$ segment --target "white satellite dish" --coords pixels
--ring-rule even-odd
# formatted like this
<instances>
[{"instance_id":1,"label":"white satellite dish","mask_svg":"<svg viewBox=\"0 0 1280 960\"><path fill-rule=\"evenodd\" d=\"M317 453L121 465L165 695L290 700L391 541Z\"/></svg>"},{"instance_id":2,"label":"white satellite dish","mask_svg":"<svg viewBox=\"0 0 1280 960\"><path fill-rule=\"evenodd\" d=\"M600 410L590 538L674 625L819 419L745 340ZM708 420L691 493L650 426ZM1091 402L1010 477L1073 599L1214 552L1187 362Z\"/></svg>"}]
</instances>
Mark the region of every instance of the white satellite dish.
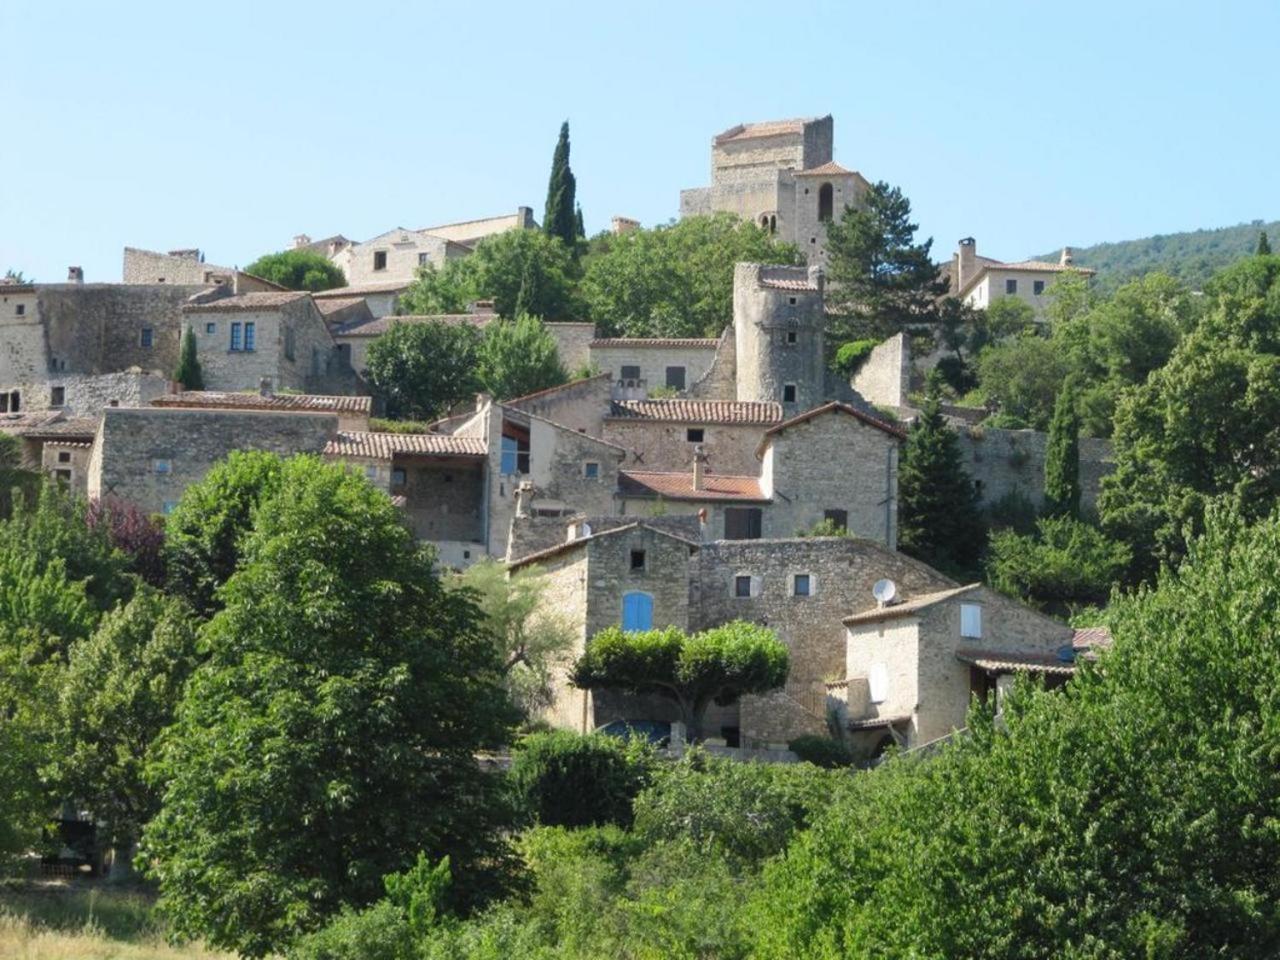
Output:
<instances>
[{"instance_id":1,"label":"white satellite dish","mask_svg":"<svg viewBox=\"0 0 1280 960\"><path fill-rule=\"evenodd\" d=\"M880 579L873 585L873 596L879 604L884 605L893 600L896 595L896 584L890 579Z\"/></svg>"},{"instance_id":2,"label":"white satellite dish","mask_svg":"<svg viewBox=\"0 0 1280 960\"><path fill-rule=\"evenodd\" d=\"M881 663L871 664L868 673L868 692L870 702L874 704L882 703L887 699L889 680L886 666Z\"/></svg>"}]
</instances>

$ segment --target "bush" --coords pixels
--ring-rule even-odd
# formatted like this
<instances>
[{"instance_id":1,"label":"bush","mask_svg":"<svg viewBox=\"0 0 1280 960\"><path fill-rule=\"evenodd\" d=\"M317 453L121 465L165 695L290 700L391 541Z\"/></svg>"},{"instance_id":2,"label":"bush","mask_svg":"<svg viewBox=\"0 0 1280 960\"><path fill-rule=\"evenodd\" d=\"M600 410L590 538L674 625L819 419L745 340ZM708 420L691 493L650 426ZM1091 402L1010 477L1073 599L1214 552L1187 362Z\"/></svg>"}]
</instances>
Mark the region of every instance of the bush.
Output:
<instances>
[{"instance_id":1,"label":"bush","mask_svg":"<svg viewBox=\"0 0 1280 960\"><path fill-rule=\"evenodd\" d=\"M815 537L843 537L847 538L853 536L846 527L829 518L825 518L806 530L797 530L797 536L802 538Z\"/></svg>"},{"instance_id":2,"label":"bush","mask_svg":"<svg viewBox=\"0 0 1280 960\"><path fill-rule=\"evenodd\" d=\"M1070 606L1106 602L1113 585L1119 582L1128 566L1131 556L1129 546L1108 537L1094 526L1068 517L1045 518L1037 522L1035 535L1021 535L1011 530L992 534L987 569L990 585L1011 596L1059 612Z\"/></svg>"},{"instance_id":3,"label":"bush","mask_svg":"<svg viewBox=\"0 0 1280 960\"><path fill-rule=\"evenodd\" d=\"M791 741L788 746L801 760L825 768L832 769L852 765L853 759L847 746L842 742L834 738L810 734L801 736Z\"/></svg>"},{"instance_id":4,"label":"bush","mask_svg":"<svg viewBox=\"0 0 1280 960\"><path fill-rule=\"evenodd\" d=\"M629 825L632 818L632 801L648 780L651 764L648 748L637 742L626 742L601 734L580 735L563 731L530 735L516 745L509 779L519 806L529 818L543 825L573 827L608 824Z\"/></svg>"},{"instance_id":5,"label":"bush","mask_svg":"<svg viewBox=\"0 0 1280 960\"><path fill-rule=\"evenodd\" d=\"M988 525L994 532L1010 529L1019 534L1027 535L1034 531L1039 517L1039 512L1028 496L1019 489L1014 489L1002 496L991 504L986 510Z\"/></svg>"},{"instance_id":6,"label":"bush","mask_svg":"<svg viewBox=\"0 0 1280 960\"><path fill-rule=\"evenodd\" d=\"M286 954L289 960L412 960L417 954L407 919L399 906L387 900L383 900L364 910L345 909L323 928L300 939Z\"/></svg>"},{"instance_id":7,"label":"bush","mask_svg":"<svg viewBox=\"0 0 1280 960\"><path fill-rule=\"evenodd\" d=\"M831 365L833 370L847 377L852 377L861 367L879 342L874 339L862 339L842 344L837 350Z\"/></svg>"},{"instance_id":8,"label":"bush","mask_svg":"<svg viewBox=\"0 0 1280 960\"><path fill-rule=\"evenodd\" d=\"M978 385L978 380L969 364L962 358L954 356L947 356L938 361L936 368L944 381L954 392L956 396L964 396Z\"/></svg>"}]
</instances>

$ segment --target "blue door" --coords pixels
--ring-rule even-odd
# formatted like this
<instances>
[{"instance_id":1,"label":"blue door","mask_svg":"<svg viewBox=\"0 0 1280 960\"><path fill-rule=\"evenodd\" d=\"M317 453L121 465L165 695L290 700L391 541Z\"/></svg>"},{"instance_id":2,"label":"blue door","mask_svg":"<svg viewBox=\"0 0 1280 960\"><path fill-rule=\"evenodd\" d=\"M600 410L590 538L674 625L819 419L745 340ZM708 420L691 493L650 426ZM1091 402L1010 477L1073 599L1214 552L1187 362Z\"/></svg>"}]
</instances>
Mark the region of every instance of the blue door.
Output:
<instances>
[{"instance_id":1,"label":"blue door","mask_svg":"<svg viewBox=\"0 0 1280 960\"><path fill-rule=\"evenodd\" d=\"M653 612L653 601L651 596L645 593L634 592L625 594L623 598L622 627L624 631L639 631L652 629Z\"/></svg>"}]
</instances>

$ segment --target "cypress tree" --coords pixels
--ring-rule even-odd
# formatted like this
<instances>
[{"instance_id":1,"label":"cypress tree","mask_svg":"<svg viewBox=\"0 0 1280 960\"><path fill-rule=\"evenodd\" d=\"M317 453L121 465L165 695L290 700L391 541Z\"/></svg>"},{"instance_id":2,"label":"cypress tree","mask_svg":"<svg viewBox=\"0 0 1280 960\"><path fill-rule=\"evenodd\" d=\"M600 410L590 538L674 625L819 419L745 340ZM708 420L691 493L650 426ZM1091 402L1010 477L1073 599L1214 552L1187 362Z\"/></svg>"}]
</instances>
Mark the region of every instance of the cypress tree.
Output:
<instances>
[{"instance_id":1,"label":"cypress tree","mask_svg":"<svg viewBox=\"0 0 1280 960\"><path fill-rule=\"evenodd\" d=\"M197 356L193 330L189 325L183 334L180 352L180 360L174 375L174 380L182 384L185 390L203 390L202 371Z\"/></svg>"},{"instance_id":2,"label":"cypress tree","mask_svg":"<svg viewBox=\"0 0 1280 960\"><path fill-rule=\"evenodd\" d=\"M1266 231L1261 231L1256 250L1256 255L1270 255L1272 252Z\"/></svg>"},{"instance_id":3,"label":"cypress tree","mask_svg":"<svg viewBox=\"0 0 1280 960\"><path fill-rule=\"evenodd\" d=\"M559 237L568 249L574 249L577 227L575 215L576 197L576 182L570 166L569 124L566 120L562 125L552 164L544 216L543 229L547 235Z\"/></svg>"},{"instance_id":4,"label":"cypress tree","mask_svg":"<svg viewBox=\"0 0 1280 960\"><path fill-rule=\"evenodd\" d=\"M928 394L921 416L908 436L903 450L899 472L899 549L907 554L948 572L969 573L976 569L985 539L985 530L974 485L963 465L958 439L942 416L939 397L940 379L935 373L930 378Z\"/></svg>"},{"instance_id":5,"label":"cypress tree","mask_svg":"<svg viewBox=\"0 0 1280 960\"><path fill-rule=\"evenodd\" d=\"M576 208L576 235L579 240L585 239L585 229L582 211L579 203Z\"/></svg>"},{"instance_id":6,"label":"cypress tree","mask_svg":"<svg viewBox=\"0 0 1280 960\"><path fill-rule=\"evenodd\" d=\"M1078 517L1080 508L1081 492L1079 477L1079 418L1076 407L1074 386L1069 382L1062 387L1057 397L1048 437L1044 474L1045 493L1044 508L1046 515Z\"/></svg>"}]
</instances>

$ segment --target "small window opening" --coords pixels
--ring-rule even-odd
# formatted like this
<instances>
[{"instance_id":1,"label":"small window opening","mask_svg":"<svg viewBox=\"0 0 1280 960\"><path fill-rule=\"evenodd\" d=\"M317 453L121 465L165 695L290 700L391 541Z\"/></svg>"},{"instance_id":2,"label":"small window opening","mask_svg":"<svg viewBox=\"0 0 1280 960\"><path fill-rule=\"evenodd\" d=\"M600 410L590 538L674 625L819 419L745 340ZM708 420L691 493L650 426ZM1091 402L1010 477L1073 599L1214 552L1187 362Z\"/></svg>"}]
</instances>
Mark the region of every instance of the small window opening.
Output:
<instances>
[{"instance_id":1,"label":"small window opening","mask_svg":"<svg viewBox=\"0 0 1280 960\"><path fill-rule=\"evenodd\" d=\"M1006 290L1006 294L1017 294L1017 280L1014 278L1008 278L1005 285Z\"/></svg>"},{"instance_id":2,"label":"small window opening","mask_svg":"<svg viewBox=\"0 0 1280 960\"><path fill-rule=\"evenodd\" d=\"M207 335L212 335L216 334L216 322L208 322L205 326L205 330Z\"/></svg>"},{"instance_id":3,"label":"small window opening","mask_svg":"<svg viewBox=\"0 0 1280 960\"><path fill-rule=\"evenodd\" d=\"M785 384L783 388L783 403L792 403L796 402L797 392L796 384Z\"/></svg>"},{"instance_id":4,"label":"small window opening","mask_svg":"<svg viewBox=\"0 0 1280 960\"><path fill-rule=\"evenodd\" d=\"M751 595L751 577L748 575L737 575L734 580L734 596L737 598L749 598Z\"/></svg>"},{"instance_id":5,"label":"small window opening","mask_svg":"<svg viewBox=\"0 0 1280 960\"><path fill-rule=\"evenodd\" d=\"M704 442L705 432L705 428L687 428L686 435L687 442L696 443L700 443Z\"/></svg>"},{"instance_id":6,"label":"small window opening","mask_svg":"<svg viewBox=\"0 0 1280 960\"><path fill-rule=\"evenodd\" d=\"M25 304L16 304L15 311L16 315L21 316L25 314Z\"/></svg>"},{"instance_id":7,"label":"small window opening","mask_svg":"<svg viewBox=\"0 0 1280 960\"><path fill-rule=\"evenodd\" d=\"M811 578L809 574L796 574L793 579L793 596L800 597L807 597L811 595Z\"/></svg>"},{"instance_id":8,"label":"small window opening","mask_svg":"<svg viewBox=\"0 0 1280 960\"><path fill-rule=\"evenodd\" d=\"M637 365L622 365L620 376L622 380L638 381L641 376L640 367Z\"/></svg>"},{"instance_id":9,"label":"small window opening","mask_svg":"<svg viewBox=\"0 0 1280 960\"><path fill-rule=\"evenodd\" d=\"M798 342L798 335L796 331L788 331L786 337L787 344L794 345Z\"/></svg>"},{"instance_id":10,"label":"small window opening","mask_svg":"<svg viewBox=\"0 0 1280 960\"><path fill-rule=\"evenodd\" d=\"M686 368L683 366L667 366L665 372L665 381L668 388L679 390L684 390L686 381Z\"/></svg>"},{"instance_id":11,"label":"small window opening","mask_svg":"<svg viewBox=\"0 0 1280 960\"><path fill-rule=\"evenodd\" d=\"M630 569L633 571L643 571L646 567L646 551L642 549L633 549L630 554Z\"/></svg>"},{"instance_id":12,"label":"small window opening","mask_svg":"<svg viewBox=\"0 0 1280 960\"><path fill-rule=\"evenodd\" d=\"M825 183L820 186L818 196L818 217L820 221L825 222L832 220L833 214L833 187L831 183Z\"/></svg>"},{"instance_id":13,"label":"small window opening","mask_svg":"<svg viewBox=\"0 0 1280 960\"><path fill-rule=\"evenodd\" d=\"M406 485L407 481L407 474L405 468L397 467L392 469L391 478L392 485L398 487L402 487Z\"/></svg>"},{"instance_id":14,"label":"small window opening","mask_svg":"<svg viewBox=\"0 0 1280 960\"><path fill-rule=\"evenodd\" d=\"M144 348L152 348L154 340L154 330L150 327L142 327L140 333L140 346Z\"/></svg>"},{"instance_id":15,"label":"small window opening","mask_svg":"<svg viewBox=\"0 0 1280 960\"><path fill-rule=\"evenodd\" d=\"M586 462L584 465L584 470L583 474L585 479L594 480L599 479L600 473L600 464L597 462Z\"/></svg>"},{"instance_id":16,"label":"small window opening","mask_svg":"<svg viewBox=\"0 0 1280 960\"><path fill-rule=\"evenodd\" d=\"M65 387L61 386L53 386L51 390L50 402L51 406L63 406L65 403Z\"/></svg>"},{"instance_id":17,"label":"small window opening","mask_svg":"<svg viewBox=\"0 0 1280 960\"><path fill-rule=\"evenodd\" d=\"M386 251L375 251L373 257L373 270L378 271L385 270L387 266L387 255Z\"/></svg>"},{"instance_id":18,"label":"small window opening","mask_svg":"<svg viewBox=\"0 0 1280 960\"><path fill-rule=\"evenodd\" d=\"M72 471L68 469L58 469L53 472L56 480L56 482L70 486L72 479Z\"/></svg>"},{"instance_id":19,"label":"small window opening","mask_svg":"<svg viewBox=\"0 0 1280 960\"><path fill-rule=\"evenodd\" d=\"M1045 289L1045 281L1041 280L1033 281L1033 293L1038 296L1043 294Z\"/></svg>"},{"instance_id":20,"label":"small window opening","mask_svg":"<svg viewBox=\"0 0 1280 960\"><path fill-rule=\"evenodd\" d=\"M71 453L68 451L59 451L58 454L57 459L59 463L71 463Z\"/></svg>"}]
</instances>

